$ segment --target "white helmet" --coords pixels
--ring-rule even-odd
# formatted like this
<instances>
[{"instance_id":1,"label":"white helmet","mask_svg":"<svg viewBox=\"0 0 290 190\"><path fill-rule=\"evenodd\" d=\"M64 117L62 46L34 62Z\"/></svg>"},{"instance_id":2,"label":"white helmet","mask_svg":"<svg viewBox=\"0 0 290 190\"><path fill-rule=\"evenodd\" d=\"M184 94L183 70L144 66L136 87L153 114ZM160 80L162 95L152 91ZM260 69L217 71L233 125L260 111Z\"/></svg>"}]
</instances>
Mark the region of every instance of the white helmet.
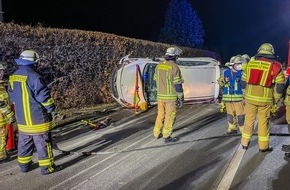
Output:
<instances>
[{"instance_id":1,"label":"white helmet","mask_svg":"<svg viewBox=\"0 0 290 190\"><path fill-rule=\"evenodd\" d=\"M170 47L166 50L166 54L164 55L169 56L181 56L179 55L183 52L182 51L180 48L176 47Z\"/></svg>"},{"instance_id":2,"label":"white helmet","mask_svg":"<svg viewBox=\"0 0 290 190\"><path fill-rule=\"evenodd\" d=\"M37 62L39 61L39 57L38 53L37 53L33 50L27 50L23 51L20 55L19 59L21 59L28 60L33 62Z\"/></svg>"}]
</instances>

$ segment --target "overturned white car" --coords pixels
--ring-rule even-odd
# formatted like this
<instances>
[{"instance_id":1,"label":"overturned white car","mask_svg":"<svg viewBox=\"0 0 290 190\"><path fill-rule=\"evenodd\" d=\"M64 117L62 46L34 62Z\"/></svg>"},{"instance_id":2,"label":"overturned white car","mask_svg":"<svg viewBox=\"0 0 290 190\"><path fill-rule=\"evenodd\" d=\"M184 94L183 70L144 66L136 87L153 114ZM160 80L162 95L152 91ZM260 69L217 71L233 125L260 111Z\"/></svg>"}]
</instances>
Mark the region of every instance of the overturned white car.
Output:
<instances>
[{"instance_id":1,"label":"overturned white car","mask_svg":"<svg viewBox=\"0 0 290 190\"><path fill-rule=\"evenodd\" d=\"M139 108L142 110L146 110L148 105L155 105L157 102L157 95L156 86L153 79L155 68L164 58L129 58L128 54L120 60L119 63L121 67L113 73L111 84L111 94L116 101L123 106L131 108ZM212 58L206 57L184 58L180 56L177 60L177 64L179 65L184 82L183 84L184 94L184 102L200 101L214 101L220 95L219 85L217 84L217 80L223 72L223 70L228 67L220 65L220 62Z\"/></svg>"}]
</instances>

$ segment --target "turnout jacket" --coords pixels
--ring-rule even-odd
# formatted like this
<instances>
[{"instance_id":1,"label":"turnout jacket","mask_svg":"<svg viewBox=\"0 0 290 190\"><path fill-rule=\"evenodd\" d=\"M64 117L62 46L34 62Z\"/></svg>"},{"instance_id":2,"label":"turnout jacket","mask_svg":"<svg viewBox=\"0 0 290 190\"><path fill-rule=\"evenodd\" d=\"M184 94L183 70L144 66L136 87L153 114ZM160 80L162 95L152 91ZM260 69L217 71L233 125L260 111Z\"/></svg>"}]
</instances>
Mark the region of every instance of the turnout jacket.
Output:
<instances>
[{"instance_id":1,"label":"turnout jacket","mask_svg":"<svg viewBox=\"0 0 290 190\"><path fill-rule=\"evenodd\" d=\"M283 92L285 79L284 75L282 71L282 67L280 63L272 59L257 55L250 60L242 76L242 88L245 89L245 93L244 93L246 101L252 104L257 105L271 105L273 102L276 103L279 101L282 96Z\"/></svg>"},{"instance_id":2,"label":"turnout jacket","mask_svg":"<svg viewBox=\"0 0 290 190\"><path fill-rule=\"evenodd\" d=\"M157 89L157 98L159 101L168 102L176 101L178 99L183 99L183 90L182 83L183 81L180 70L177 64L173 61L164 61L159 64L156 67L154 75L154 80L156 81Z\"/></svg>"},{"instance_id":3,"label":"turnout jacket","mask_svg":"<svg viewBox=\"0 0 290 190\"><path fill-rule=\"evenodd\" d=\"M35 67L32 65L19 65L19 69L15 73L9 77L8 91L10 99L15 106L15 112L18 128L20 132L28 134L41 134L46 132L50 130L54 127L54 123L52 121L52 117L50 113L54 112L55 106L54 101L50 95L50 91L40 75L35 71Z\"/></svg>"}]
</instances>

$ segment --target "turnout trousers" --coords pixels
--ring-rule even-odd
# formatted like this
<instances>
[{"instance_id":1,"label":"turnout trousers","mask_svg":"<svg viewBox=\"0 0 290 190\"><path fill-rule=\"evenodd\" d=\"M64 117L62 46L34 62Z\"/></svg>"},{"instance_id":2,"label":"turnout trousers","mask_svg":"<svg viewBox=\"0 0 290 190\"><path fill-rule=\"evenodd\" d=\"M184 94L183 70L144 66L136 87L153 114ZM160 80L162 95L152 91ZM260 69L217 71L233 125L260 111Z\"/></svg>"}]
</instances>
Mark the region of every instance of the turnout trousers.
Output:
<instances>
[{"instance_id":1,"label":"turnout trousers","mask_svg":"<svg viewBox=\"0 0 290 190\"><path fill-rule=\"evenodd\" d=\"M54 160L51 143L52 141L50 132L49 132L42 134L38 134L30 135L19 132L18 149L18 162L22 172L27 172L31 168L29 168L32 162L32 158L34 150L34 148L36 148L38 156L38 160L39 166L41 170L41 174L45 175L45 174L54 172Z\"/></svg>"},{"instance_id":2,"label":"turnout trousers","mask_svg":"<svg viewBox=\"0 0 290 190\"><path fill-rule=\"evenodd\" d=\"M286 118L287 124L290 124L290 105L286 105Z\"/></svg>"},{"instance_id":3,"label":"turnout trousers","mask_svg":"<svg viewBox=\"0 0 290 190\"><path fill-rule=\"evenodd\" d=\"M225 102L227 114L228 128L228 132L237 130L237 126L238 126L241 133L242 133L244 125L244 119L245 115L244 110L244 105L242 101L238 102Z\"/></svg>"},{"instance_id":4,"label":"turnout trousers","mask_svg":"<svg viewBox=\"0 0 290 190\"><path fill-rule=\"evenodd\" d=\"M176 101L170 102L163 102L159 100L158 101L158 112L157 117L155 122L154 131L153 129L154 137L156 138L158 137L160 133L162 133L164 138L171 136L173 129L173 125L175 121L176 115Z\"/></svg>"},{"instance_id":5,"label":"turnout trousers","mask_svg":"<svg viewBox=\"0 0 290 190\"><path fill-rule=\"evenodd\" d=\"M246 103L245 108L245 123L242 135L241 144L246 147L249 145L252 136L254 131L254 125L257 115L258 123L258 141L259 149L262 150L269 148L269 141L270 137L269 128L269 123L270 115L271 105L256 105L248 103Z\"/></svg>"},{"instance_id":6,"label":"turnout trousers","mask_svg":"<svg viewBox=\"0 0 290 190\"><path fill-rule=\"evenodd\" d=\"M5 125L4 127L0 127L0 160L2 160L6 158L7 157L6 150L6 143L7 129Z\"/></svg>"}]
</instances>

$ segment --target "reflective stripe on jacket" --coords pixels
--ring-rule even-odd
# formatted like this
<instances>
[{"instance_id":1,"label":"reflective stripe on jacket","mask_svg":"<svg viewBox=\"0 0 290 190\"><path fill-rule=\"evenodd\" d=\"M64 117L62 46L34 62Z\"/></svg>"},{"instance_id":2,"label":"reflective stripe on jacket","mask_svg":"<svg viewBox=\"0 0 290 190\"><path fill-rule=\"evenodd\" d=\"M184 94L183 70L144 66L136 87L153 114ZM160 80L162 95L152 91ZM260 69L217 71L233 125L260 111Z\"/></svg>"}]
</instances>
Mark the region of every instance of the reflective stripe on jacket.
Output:
<instances>
[{"instance_id":1,"label":"reflective stripe on jacket","mask_svg":"<svg viewBox=\"0 0 290 190\"><path fill-rule=\"evenodd\" d=\"M242 71L233 72L229 69L224 71L224 78L229 78L229 80L225 85L224 83L222 100L226 102L233 102L242 101L243 97L243 91L242 93L241 83Z\"/></svg>"},{"instance_id":2,"label":"reflective stripe on jacket","mask_svg":"<svg viewBox=\"0 0 290 190\"><path fill-rule=\"evenodd\" d=\"M46 132L50 130L54 127L53 125L52 118L50 114L55 108L54 102L50 95L50 91L39 74L35 72L33 66L24 66L20 65L18 70L14 74L9 77L9 81L8 92L11 100L15 105L15 112L19 131L28 134L38 134Z\"/></svg>"},{"instance_id":3,"label":"reflective stripe on jacket","mask_svg":"<svg viewBox=\"0 0 290 190\"><path fill-rule=\"evenodd\" d=\"M4 122L6 126L9 122L10 123L11 118L15 117L14 116L14 113L11 108L11 104L9 98L9 96L6 90L5 83L4 81L0 81L0 111L3 116L2 119L3 117L5 121L1 121L0 123L2 124Z\"/></svg>"},{"instance_id":4,"label":"reflective stripe on jacket","mask_svg":"<svg viewBox=\"0 0 290 190\"><path fill-rule=\"evenodd\" d=\"M173 61L164 61L157 65L154 75L154 80L156 81L157 89L157 99L163 101L176 101L178 96L174 86L176 84L181 84L182 82L182 78L180 70L177 64Z\"/></svg>"},{"instance_id":5,"label":"reflective stripe on jacket","mask_svg":"<svg viewBox=\"0 0 290 190\"><path fill-rule=\"evenodd\" d=\"M258 58L250 61L247 66L247 69L243 72L242 79L244 81L247 83L244 96L245 96L246 101L252 104L257 105L255 104L264 105L271 104L275 99L276 103L282 96L282 93L276 91L278 85L284 85L285 78L283 73L281 64L279 62L275 62L275 68L272 67L273 60L268 60L264 58L260 59ZM269 82L271 83L269 87Z\"/></svg>"}]
</instances>

